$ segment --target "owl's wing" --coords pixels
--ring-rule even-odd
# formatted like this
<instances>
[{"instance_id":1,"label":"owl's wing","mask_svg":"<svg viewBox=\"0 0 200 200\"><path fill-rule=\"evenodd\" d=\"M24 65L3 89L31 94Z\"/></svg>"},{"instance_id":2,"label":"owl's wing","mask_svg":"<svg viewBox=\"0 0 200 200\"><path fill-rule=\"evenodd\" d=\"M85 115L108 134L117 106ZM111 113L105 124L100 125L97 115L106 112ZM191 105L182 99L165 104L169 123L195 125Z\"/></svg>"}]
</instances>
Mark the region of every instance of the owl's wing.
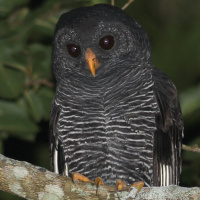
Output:
<instances>
[{"instance_id":1,"label":"owl's wing","mask_svg":"<svg viewBox=\"0 0 200 200\"><path fill-rule=\"evenodd\" d=\"M66 173L65 167L66 169L65 162L65 158L62 146L60 140L59 142L58 133L58 120L60 116L61 110L60 111L60 106L55 103L55 97L52 104L52 108L51 110L49 127L50 133L50 152L51 166L51 170L59 174L67 175L68 175L68 172Z\"/></svg>"},{"instance_id":2,"label":"owl's wing","mask_svg":"<svg viewBox=\"0 0 200 200\"><path fill-rule=\"evenodd\" d=\"M159 108L159 112L156 117L156 121L157 129L154 136L154 185L163 186L173 184L179 184L181 168L181 149L182 141L181 143L183 132L183 124L182 115L178 98L177 91L174 85L165 74L158 69L154 68L152 72L154 83L154 92Z\"/></svg>"}]
</instances>

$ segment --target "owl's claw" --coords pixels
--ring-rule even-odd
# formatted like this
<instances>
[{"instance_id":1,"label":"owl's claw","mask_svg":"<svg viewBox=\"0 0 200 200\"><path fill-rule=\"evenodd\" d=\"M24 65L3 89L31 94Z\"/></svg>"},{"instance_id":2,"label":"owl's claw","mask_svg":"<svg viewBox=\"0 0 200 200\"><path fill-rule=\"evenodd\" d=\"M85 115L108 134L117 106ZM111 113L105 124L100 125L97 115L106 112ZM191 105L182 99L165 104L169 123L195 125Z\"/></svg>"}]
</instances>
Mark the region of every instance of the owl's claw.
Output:
<instances>
[{"instance_id":1,"label":"owl's claw","mask_svg":"<svg viewBox=\"0 0 200 200\"><path fill-rule=\"evenodd\" d=\"M142 181L139 182L135 182L130 186L132 187L136 187L138 189L137 192L138 194L143 187L144 186L144 182ZM122 190L122 188L127 186L127 184L120 179L116 181L116 186L117 190Z\"/></svg>"},{"instance_id":2,"label":"owl's claw","mask_svg":"<svg viewBox=\"0 0 200 200\"><path fill-rule=\"evenodd\" d=\"M75 184L76 179L77 180L81 180L80 181L93 183L95 182L89 179L85 176L77 172L74 172L72 175L72 179Z\"/></svg>"},{"instance_id":3,"label":"owl's claw","mask_svg":"<svg viewBox=\"0 0 200 200\"><path fill-rule=\"evenodd\" d=\"M98 188L100 185L104 185L104 184L101 177L97 177L96 176L95 181L93 181L89 179L85 176L77 172L74 172L72 175L72 180L74 183L75 185L75 181L78 180L80 181L92 183L96 185L96 193L98 192Z\"/></svg>"},{"instance_id":4,"label":"owl's claw","mask_svg":"<svg viewBox=\"0 0 200 200\"><path fill-rule=\"evenodd\" d=\"M96 195L98 193L98 189L100 185L104 185L104 184L101 177L96 177L95 179L96 191Z\"/></svg>"},{"instance_id":5,"label":"owl's claw","mask_svg":"<svg viewBox=\"0 0 200 200\"><path fill-rule=\"evenodd\" d=\"M97 186L101 185L105 185L104 184L101 177L96 177L95 179L95 183Z\"/></svg>"},{"instance_id":6,"label":"owl's claw","mask_svg":"<svg viewBox=\"0 0 200 200\"><path fill-rule=\"evenodd\" d=\"M131 185L131 187L137 187L138 189L137 193L139 193L142 188L143 188L144 184L144 182L142 181L138 182L136 182Z\"/></svg>"},{"instance_id":7,"label":"owl's claw","mask_svg":"<svg viewBox=\"0 0 200 200\"><path fill-rule=\"evenodd\" d=\"M118 191L122 189L123 187L127 186L125 182L124 182L120 179L116 181L116 188Z\"/></svg>"}]
</instances>

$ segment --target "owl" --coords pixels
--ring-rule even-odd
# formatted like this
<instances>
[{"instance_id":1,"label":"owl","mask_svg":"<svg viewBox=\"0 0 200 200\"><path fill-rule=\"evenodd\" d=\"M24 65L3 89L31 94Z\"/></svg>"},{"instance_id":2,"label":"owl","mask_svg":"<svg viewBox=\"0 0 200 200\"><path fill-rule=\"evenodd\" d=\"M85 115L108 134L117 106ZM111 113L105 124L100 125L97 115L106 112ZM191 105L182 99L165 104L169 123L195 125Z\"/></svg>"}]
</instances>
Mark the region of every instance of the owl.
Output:
<instances>
[{"instance_id":1,"label":"owl","mask_svg":"<svg viewBox=\"0 0 200 200\"><path fill-rule=\"evenodd\" d=\"M76 172L84 175L92 180L100 176L106 185L114 185L118 178L129 184L138 181L143 181L146 186L165 186L173 184L179 184L181 169L181 142L183 134L183 122L176 87L165 73L155 68L151 61L151 48L149 38L141 25L119 8L106 4L98 4L93 6L77 8L61 15L55 29L53 44L52 62L54 75L57 83L55 96L53 100L50 119L50 148L51 166L53 171L62 175L69 176Z\"/></svg>"}]
</instances>

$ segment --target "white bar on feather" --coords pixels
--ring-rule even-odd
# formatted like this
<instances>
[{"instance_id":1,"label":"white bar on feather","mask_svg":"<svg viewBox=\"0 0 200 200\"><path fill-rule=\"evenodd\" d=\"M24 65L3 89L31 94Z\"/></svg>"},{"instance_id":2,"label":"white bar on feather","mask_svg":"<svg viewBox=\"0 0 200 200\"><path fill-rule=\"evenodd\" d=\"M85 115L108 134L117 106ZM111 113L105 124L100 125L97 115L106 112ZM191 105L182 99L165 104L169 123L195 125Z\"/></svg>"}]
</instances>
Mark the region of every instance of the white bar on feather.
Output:
<instances>
[{"instance_id":1,"label":"white bar on feather","mask_svg":"<svg viewBox=\"0 0 200 200\"><path fill-rule=\"evenodd\" d=\"M160 164L160 186L163 186L163 175L162 168L162 164Z\"/></svg>"},{"instance_id":2,"label":"white bar on feather","mask_svg":"<svg viewBox=\"0 0 200 200\"><path fill-rule=\"evenodd\" d=\"M58 170L58 152L55 148L54 151L54 172L58 174L59 173Z\"/></svg>"},{"instance_id":3,"label":"white bar on feather","mask_svg":"<svg viewBox=\"0 0 200 200\"><path fill-rule=\"evenodd\" d=\"M166 186L166 171L164 163L162 166L163 168L163 186Z\"/></svg>"},{"instance_id":4,"label":"white bar on feather","mask_svg":"<svg viewBox=\"0 0 200 200\"><path fill-rule=\"evenodd\" d=\"M66 162L65 165L65 176L68 176L68 166Z\"/></svg>"},{"instance_id":5,"label":"white bar on feather","mask_svg":"<svg viewBox=\"0 0 200 200\"><path fill-rule=\"evenodd\" d=\"M169 184L169 165L166 165L166 186L170 185Z\"/></svg>"}]
</instances>

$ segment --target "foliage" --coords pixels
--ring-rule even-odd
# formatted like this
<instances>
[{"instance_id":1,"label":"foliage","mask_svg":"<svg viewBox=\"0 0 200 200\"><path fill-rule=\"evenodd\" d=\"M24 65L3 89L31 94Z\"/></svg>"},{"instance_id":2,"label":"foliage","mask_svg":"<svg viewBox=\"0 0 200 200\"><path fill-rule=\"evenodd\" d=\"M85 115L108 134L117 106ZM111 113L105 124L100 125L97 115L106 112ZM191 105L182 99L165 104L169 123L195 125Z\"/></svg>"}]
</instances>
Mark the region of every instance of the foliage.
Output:
<instances>
[{"instance_id":1,"label":"foliage","mask_svg":"<svg viewBox=\"0 0 200 200\"><path fill-rule=\"evenodd\" d=\"M110 0L71 0L67 1L61 0L44 0L40 1L26 0L1 0L0 13L0 115L0 150L3 151L3 144L8 138L12 137L19 138L26 141L34 141L40 131L41 134L41 124L48 123L52 98L53 98L55 90L55 84L51 68L51 49L52 41L55 25L60 14L76 7L92 5L98 3L110 3ZM196 144L200 138L199 134L200 130L199 122L200 116L200 87L199 83L200 73L200 49L199 44L200 36L200 22L199 1L192 2L179 0L170 2L166 0L161 1L153 0L148 2L144 0L136 1L125 10L143 25L151 39L153 53L152 58L154 65L166 72L175 83L179 91L181 103L183 111L186 128L185 137L185 142L191 141ZM121 7L124 5L125 1L115 0L116 6ZM198 178L189 182L198 185L200 180ZM187 161L190 155L184 154L184 157ZM197 155L191 157L197 160ZM190 133L190 129L196 133ZM187 167L187 175L189 169Z\"/></svg>"},{"instance_id":2,"label":"foliage","mask_svg":"<svg viewBox=\"0 0 200 200\"><path fill-rule=\"evenodd\" d=\"M69 10L75 5L74 1L69 2L61 1L41 1L41 5L36 5L32 2L34 1L23 0L19 1L4 1L0 11L1 22L0 41L0 98L0 132L4 132L4 138L11 134L22 139L29 140L34 140L35 137L39 130L38 123L43 120L48 120L49 118L51 102L54 94L54 83L51 68L51 43L55 26L56 23L60 14ZM81 5L87 5L90 3L86 1L81 1ZM98 1L102 3L107 1Z\"/></svg>"}]
</instances>

